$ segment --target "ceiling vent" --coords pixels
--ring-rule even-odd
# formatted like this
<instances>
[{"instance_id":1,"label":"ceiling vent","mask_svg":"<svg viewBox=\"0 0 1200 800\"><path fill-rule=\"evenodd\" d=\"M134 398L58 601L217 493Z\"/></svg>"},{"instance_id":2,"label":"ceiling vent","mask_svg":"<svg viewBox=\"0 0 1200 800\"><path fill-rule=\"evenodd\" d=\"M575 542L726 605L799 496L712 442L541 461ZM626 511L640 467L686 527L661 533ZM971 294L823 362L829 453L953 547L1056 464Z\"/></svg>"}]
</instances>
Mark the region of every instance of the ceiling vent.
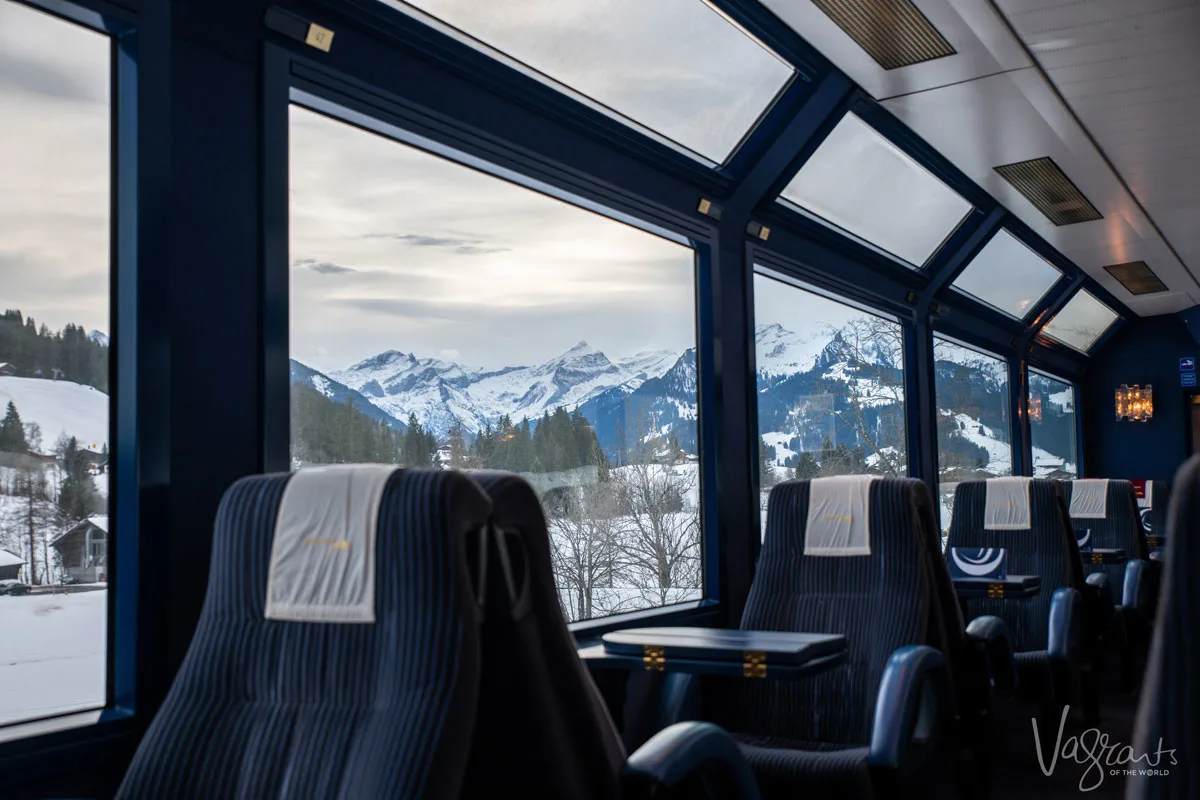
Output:
<instances>
[{"instance_id":1,"label":"ceiling vent","mask_svg":"<svg viewBox=\"0 0 1200 800\"><path fill-rule=\"evenodd\" d=\"M885 70L896 69L956 54L955 50L910 0L813 0L813 3L870 55Z\"/></svg>"},{"instance_id":2,"label":"ceiling vent","mask_svg":"<svg viewBox=\"0 0 1200 800\"><path fill-rule=\"evenodd\" d=\"M996 171L1053 223L1057 226L1062 226L1103 219L1096 209L1062 171L1052 159L1044 157L1027 161L995 167Z\"/></svg>"},{"instance_id":3,"label":"ceiling vent","mask_svg":"<svg viewBox=\"0 0 1200 800\"><path fill-rule=\"evenodd\" d=\"M1111 276L1121 283L1123 287L1133 295L1143 295L1169 291L1168 287L1163 283L1144 261L1131 262L1108 266L1104 268Z\"/></svg>"}]
</instances>

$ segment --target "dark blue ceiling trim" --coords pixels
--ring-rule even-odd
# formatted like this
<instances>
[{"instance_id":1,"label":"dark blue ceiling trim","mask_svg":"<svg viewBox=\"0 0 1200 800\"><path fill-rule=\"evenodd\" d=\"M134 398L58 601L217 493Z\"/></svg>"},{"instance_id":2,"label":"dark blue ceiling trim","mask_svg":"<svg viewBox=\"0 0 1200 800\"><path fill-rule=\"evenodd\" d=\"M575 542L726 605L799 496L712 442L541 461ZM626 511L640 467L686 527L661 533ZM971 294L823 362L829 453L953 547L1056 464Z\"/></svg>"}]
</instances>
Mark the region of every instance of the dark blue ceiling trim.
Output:
<instances>
[{"instance_id":1,"label":"dark blue ceiling trim","mask_svg":"<svg viewBox=\"0 0 1200 800\"><path fill-rule=\"evenodd\" d=\"M921 302L928 303L955 279L1001 227L1005 216L1004 208L996 207L989 214L976 209L933 258L925 269L931 278L920 294Z\"/></svg>"},{"instance_id":2,"label":"dark blue ceiling trim","mask_svg":"<svg viewBox=\"0 0 1200 800\"><path fill-rule=\"evenodd\" d=\"M834 67L829 61L771 12L756 0L706 0L714 7L721 10L764 44L796 67L802 81L815 81L832 71Z\"/></svg>"}]
</instances>

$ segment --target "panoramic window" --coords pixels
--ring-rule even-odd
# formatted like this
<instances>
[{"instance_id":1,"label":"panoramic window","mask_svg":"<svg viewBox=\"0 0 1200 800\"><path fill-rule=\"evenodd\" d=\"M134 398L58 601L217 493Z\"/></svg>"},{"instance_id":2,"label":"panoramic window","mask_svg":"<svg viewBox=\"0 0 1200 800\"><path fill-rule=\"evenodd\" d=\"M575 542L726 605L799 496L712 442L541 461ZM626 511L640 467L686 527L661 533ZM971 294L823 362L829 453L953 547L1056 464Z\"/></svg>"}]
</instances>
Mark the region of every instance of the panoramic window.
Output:
<instances>
[{"instance_id":1,"label":"panoramic window","mask_svg":"<svg viewBox=\"0 0 1200 800\"><path fill-rule=\"evenodd\" d=\"M586 3L551 0L506 0L502 2L471 2L467 0L381 0L387 4L433 24L593 106L686 149L713 163L723 163L793 76L793 68L704 0L596 0Z\"/></svg>"},{"instance_id":2,"label":"panoramic window","mask_svg":"<svg viewBox=\"0 0 1200 800\"><path fill-rule=\"evenodd\" d=\"M782 192L782 198L841 230L918 268L924 265L973 208L970 204L853 113L847 113Z\"/></svg>"},{"instance_id":3,"label":"panoramic window","mask_svg":"<svg viewBox=\"0 0 1200 800\"><path fill-rule=\"evenodd\" d=\"M900 324L761 274L755 274L754 282L761 505L763 523L770 487L781 480L867 473L891 476L907 476L908 462L906 443L903 332Z\"/></svg>"},{"instance_id":4,"label":"panoramic window","mask_svg":"<svg viewBox=\"0 0 1200 800\"><path fill-rule=\"evenodd\" d=\"M295 106L291 110L291 452L293 466L371 461L440 468L505 470L522 474L540 495L547 516L562 607L572 621L700 599L702 592L694 250L389 139Z\"/></svg>"},{"instance_id":5,"label":"panoramic window","mask_svg":"<svg viewBox=\"0 0 1200 800\"><path fill-rule=\"evenodd\" d=\"M1029 410L1034 477L1070 480L1078 477L1078 463L1076 437L1075 394L1073 385L1035 370L1029 370Z\"/></svg>"},{"instance_id":6,"label":"panoramic window","mask_svg":"<svg viewBox=\"0 0 1200 800\"><path fill-rule=\"evenodd\" d=\"M1061 277L1061 272L1006 230L1000 230L952 283L952 287L1014 318L1024 319Z\"/></svg>"},{"instance_id":7,"label":"panoramic window","mask_svg":"<svg viewBox=\"0 0 1200 800\"><path fill-rule=\"evenodd\" d=\"M1080 290L1071 299L1049 322L1042 331L1047 337L1086 354L1097 341L1120 316L1085 290Z\"/></svg>"},{"instance_id":8,"label":"panoramic window","mask_svg":"<svg viewBox=\"0 0 1200 800\"><path fill-rule=\"evenodd\" d=\"M110 40L102 35L25 6L0 0L0 50L6 61L0 97L4 112L0 143L6 155L5 190L0 196L0 260L3 264L3 311L0 317L0 726L102 707L106 701L109 377Z\"/></svg>"},{"instance_id":9,"label":"panoramic window","mask_svg":"<svg viewBox=\"0 0 1200 800\"><path fill-rule=\"evenodd\" d=\"M944 534L949 531L953 508L954 491L960 482L1012 475L1011 422L1009 416L1009 378L1007 361L941 337L934 336L935 387L937 407L938 471L941 523Z\"/></svg>"}]
</instances>

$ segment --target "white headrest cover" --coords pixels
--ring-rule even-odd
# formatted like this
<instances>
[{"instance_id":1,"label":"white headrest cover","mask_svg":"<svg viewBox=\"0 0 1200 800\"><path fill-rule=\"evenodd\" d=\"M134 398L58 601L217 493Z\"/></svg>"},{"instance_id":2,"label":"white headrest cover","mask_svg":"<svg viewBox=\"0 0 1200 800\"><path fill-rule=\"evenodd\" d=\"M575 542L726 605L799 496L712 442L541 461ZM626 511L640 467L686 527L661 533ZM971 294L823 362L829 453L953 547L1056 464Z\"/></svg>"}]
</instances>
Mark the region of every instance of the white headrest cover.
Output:
<instances>
[{"instance_id":1,"label":"white headrest cover","mask_svg":"<svg viewBox=\"0 0 1200 800\"><path fill-rule=\"evenodd\" d=\"M870 555L870 486L880 476L868 475L854 475L815 479L810 482L810 494L803 554L813 556L855 556Z\"/></svg>"},{"instance_id":2,"label":"white headrest cover","mask_svg":"<svg viewBox=\"0 0 1200 800\"><path fill-rule=\"evenodd\" d=\"M1137 504L1139 508L1153 508L1153 490L1154 480L1146 480L1144 483L1144 496L1137 498Z\"/></svg>"},{"instance_id":3,"label":"white headrest cover","mask_svg":"<svg viewBox=\"0 0 1200 800\"><path fill-rule=\"evenodd\" d=\"M986 480L986 493L984 523L985 530L1029 530L1031 526L1031 508L1030 491L1031 477L1005 477Z\"/></svg>"},{"instance_id":4,"label":"white headrest cover","mask_svg":"<svg viewBox=\"0 0 1200 800\"><path fill-rule=\"evenodd\" d=\"M335 465L298 470L289 480L282 496L276 523L268 575L265 614L266 619L311 622L375 622L375 551L377 524L384 487L397 466L391 465L362 465Z\"/></svg>"},{"instance_id":5,"label":"white headrest cover","mask_svg":"<svg viewBox=\"0 0 1200 800\"><path fill-rule=\"evenodd\" d=\"M1074 519L1102 519L1106 517L1106 505L1109 483L1108 479L1083 479L1073 481L1071 500L1069 510L1070 517Z\"/></svg>"}]
</instances>

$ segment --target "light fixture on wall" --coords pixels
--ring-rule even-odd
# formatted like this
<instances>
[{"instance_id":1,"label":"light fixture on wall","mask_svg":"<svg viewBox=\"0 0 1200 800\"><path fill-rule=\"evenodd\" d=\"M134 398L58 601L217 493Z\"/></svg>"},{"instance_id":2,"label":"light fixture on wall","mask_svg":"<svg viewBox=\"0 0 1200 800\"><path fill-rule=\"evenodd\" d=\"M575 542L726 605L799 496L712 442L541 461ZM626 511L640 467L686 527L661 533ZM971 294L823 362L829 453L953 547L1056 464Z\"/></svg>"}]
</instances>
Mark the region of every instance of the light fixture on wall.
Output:
<instances>
[{"instance_id":1,"label":"light fixture on wall","mask_svg":"<svg viewBox=\"0 0 1200 800\"><path fill-rule=\"evenodd\" d=\"M1130 386L1123 384L1116 389L1115 400L1115 407L1117 420L1128 419L1129 421L1144 422L1152 418L1153 414L1153 399L1152 386L1148 384L1144 387L1137 385Z\"/></svg>"},{"instance_id":2,"label":"light fixture on wall","mask_svg":"<svg viewBox=\"0 0 1200 800\"><path fill-rule=\"evenodd\" d=\"M1032 422L1042 422L1042 399L1040 395L1032 392L1029 397L1029 417Z\"/></svg>"}]
</instances>

